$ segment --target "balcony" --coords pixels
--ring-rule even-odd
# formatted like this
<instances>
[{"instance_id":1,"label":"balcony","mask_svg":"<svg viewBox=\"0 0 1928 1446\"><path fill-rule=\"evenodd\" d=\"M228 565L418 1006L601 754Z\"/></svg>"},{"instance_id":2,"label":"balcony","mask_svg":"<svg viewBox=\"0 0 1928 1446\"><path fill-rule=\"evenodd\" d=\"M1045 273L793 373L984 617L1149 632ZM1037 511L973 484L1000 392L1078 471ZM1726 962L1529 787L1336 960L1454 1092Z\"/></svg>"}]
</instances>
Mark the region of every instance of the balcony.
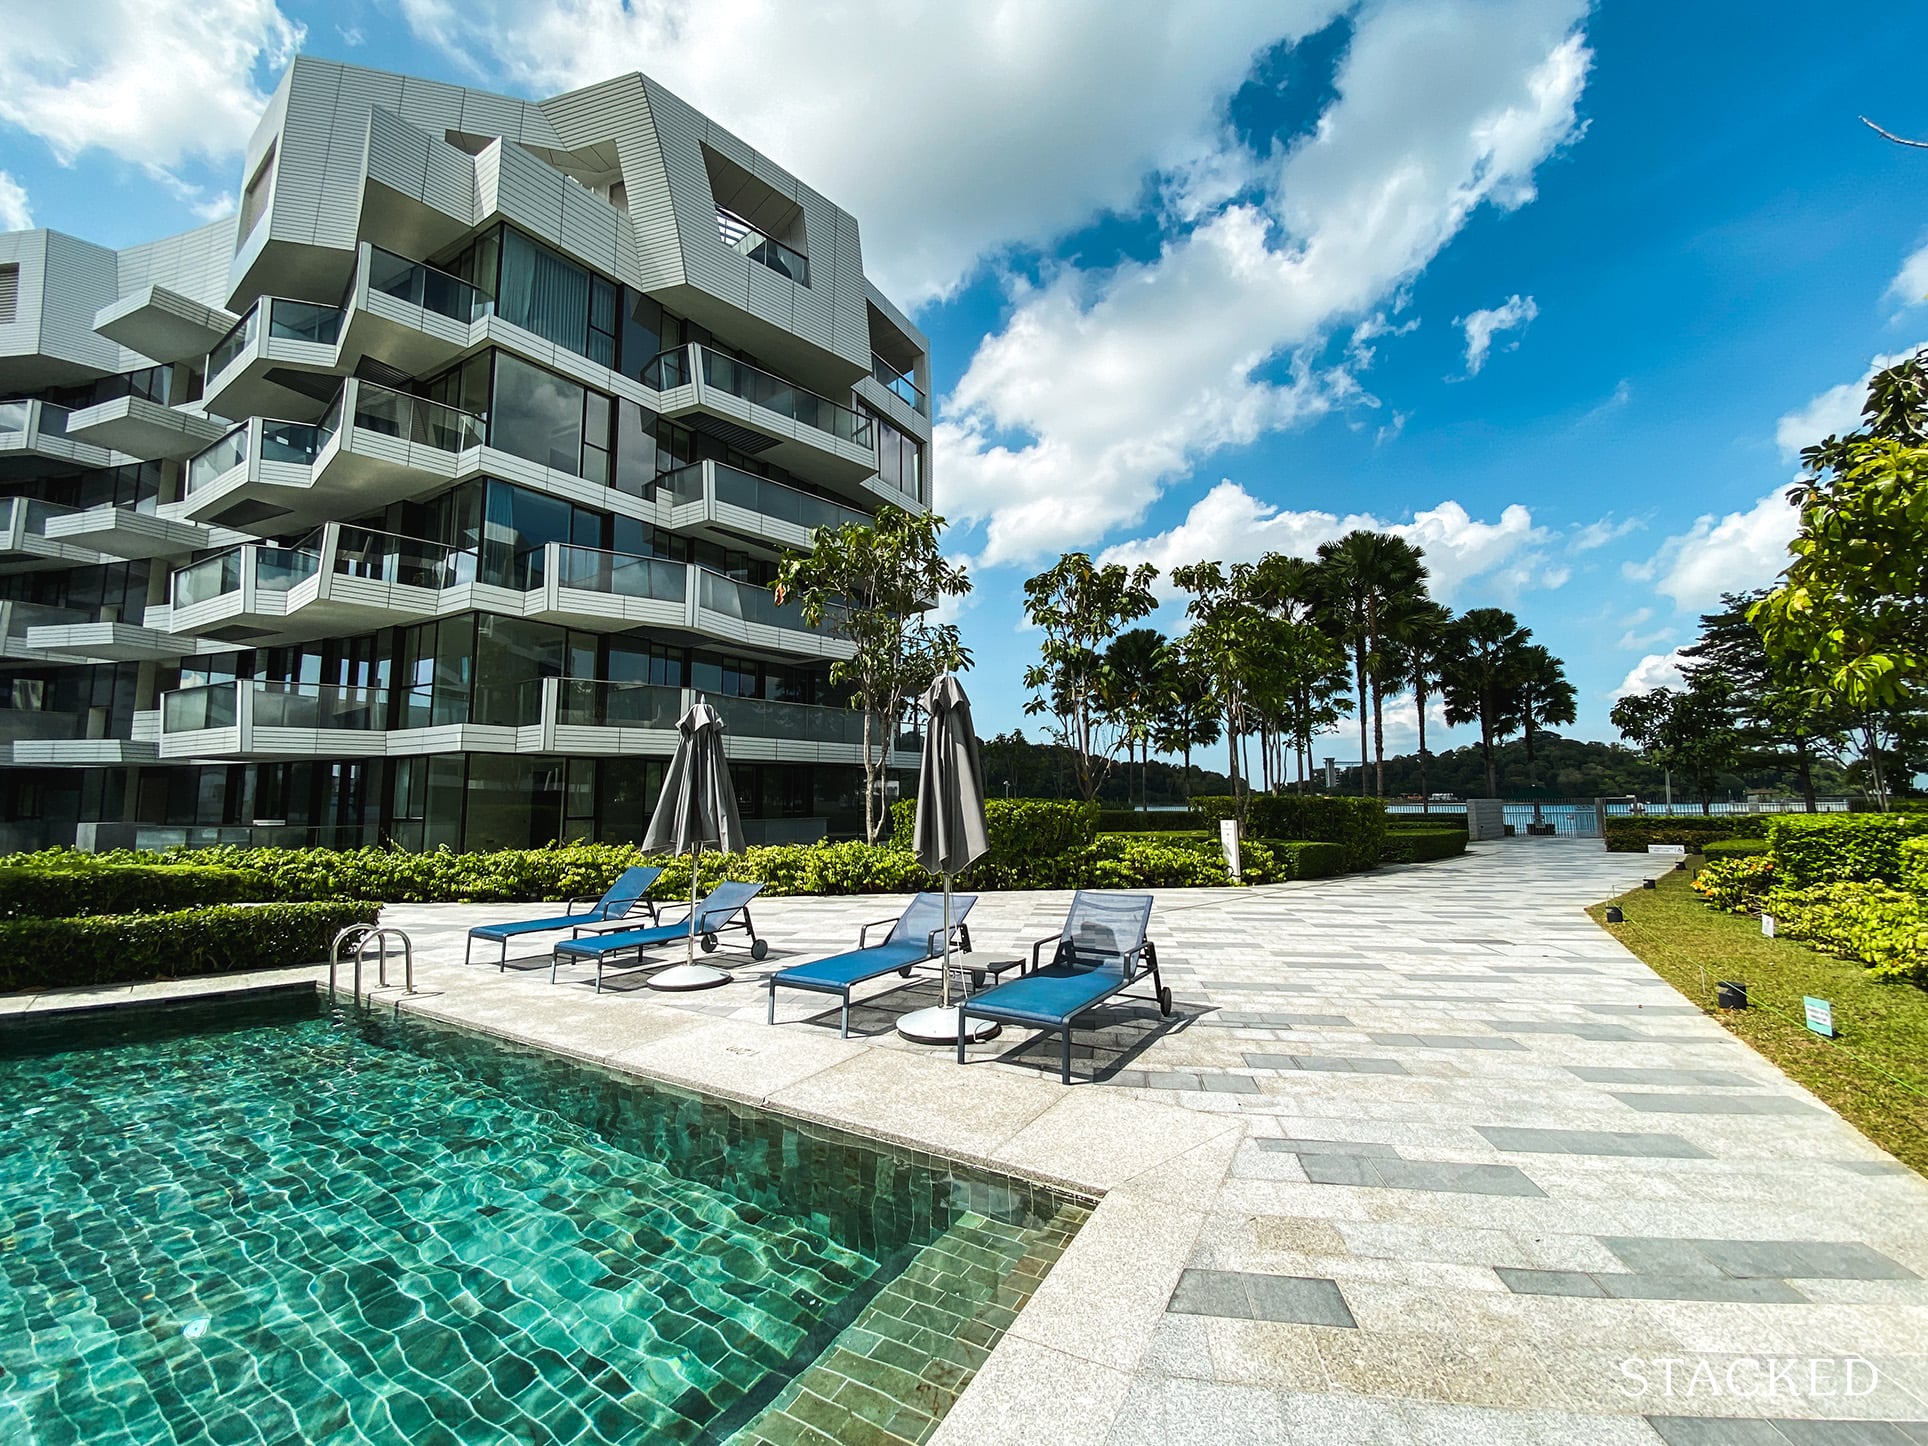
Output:
<instances>
[{"instance_id":1,"label":"balcony","mask_svg":"<svg viewBox=\"0 0 1928 1446\"><path fill-rule=\"evenodd\" d=\"M693 690L670 686L568 678L539 679L527 688L542 691L543 752L596 755L669 754L677 744L677 722L700 694ZM848 709L738 697L708 697L725 722L724 747L728 757L750 761L809 762L856 764L862 763L863 715ZM911 766L899 739L893 761L900 766Z\"/></svg>"},{"instance_id":2,"label":"balcony","mask_svg":"<svg viewBox=\"0 0 1928 1446\"><path fill-rule=\"evenodd\" d=\"M182 557L218 544L221 539L207 526L106 503L82 510L58 510L47 517L42 530L48 539L98 551L104 561L115 559L157 559Z\"/></svg>"},{"instance_id":3,"label":"balcony","mask_svg":"<svg viewBox=\"0 0 1928 1446\"><path fill-rule=\"evenodd\" d=\"M733 547L749 540L774 548L809 549L815 528L871 523L869 514L711 460L689 465L658 479L658 498L670 503L668 526L676 532L697 534Z\"/></svg>"},{"instance_id":4,"label":"balcony","mask_svg":"<svg viewBox=\"0 0 1928 1446\"><path fill-rule=\"evenodd\" d=\"M555 543L517 558L517 571L531 589L526 615L587 630L618 633L640 625L681 630L691 628L690 565L667 560Z\"/></svg>"},{"instance_id":5,"label":"balcony","mask_svg":"<svg viewBox=\"0 0 1928 1446\"><path fill-rule=\"evenodd\" d=\"M90 661L165 661L206 650L199 639L178 637L165 628L121 621L116 614L98 615L78 613L57 621L28 624L24 640L27 647L35 653L73 662Z\"/></svg>"},{"instance_id":6,"label":"balcony","mask_svg":"<svg viewBox=\"0 0 1928 1446\"><path fill-rule=\"evenodd\" d=\"M480 447L487 429L483 420L461 410L360 379L349 379L320 421L313 423L250 420L190 462L183 515L190 520L259 529L265 521L281 528L321 523L330 517L379 510L389 504L441 490L458 477L460 452Z\"/></svg>"},{"instance_id":7,"label":"balcony","mask_svg":"<svg viewBox=\"0 0 1928 1446\"><path fill-rule=\"evenodd\" d=\"M388 690L378 687L244 680L186 688L163 694L158 752L161 759L201 758L344 757L382 756L387 746Z\"/></svg>"},{"instance_id":8,"label":"balcony","mask_svg":"<svg viewBox=\"0 0 1928 1446\"><path fill-rule=\"evenodd\" d=\"M171 578L167 626L170 633L200 636L228 642L245 642L267 637L291 640L304 623L320 629L309 636L326 635L325 621L308 617L290 627L290 615L317 594L322 554L313 537L292 548L262 542L237 545L175 571Z\"/></svg>"},{"instance_id":9,"label":"balcony","mask_svg":"<svg viewBox=\"0 0 1928 1446\"><path fill-rule=\"evenodd\" d=\"M804 254L768 235L740 216L719 206L715 210L720 238L725 246L738 254L758 263L801 286L811 286L809 259Z\"/></svg>"},{"instance_id":10,"label":"balcony","mask_svg":"<svg viewBox=\"0 0 1928 1446\"><path fill-rule=\"evenodd\" d=\"M15 400L0 402L0 478L36 476L45 471L44 464L48 459L82 469L102 469L132 460L104 447L67 435L71 410L45 401Z\"/></svg>"},{"instance_id":11,"label":"balcony","mask_svg":"<svg viewBox=\"0 0 1928 1446\"><path fill-rule=\"evenodd\" d=\"M709 347L693 344L661 353L644 368L641 380L660 393L660 413L721 439L742 451L765 456L794 475L851 489L877 469L872 423L858 412Z\"/></svg>"},{"instance_id":12,"label":"balcony","mask_svg":"<svg viewBox=\"0 0 1928 1446\"><path fill-rule=\"evenodd\" d=\"M473 341L472 326L494 312L493 298L457 276L364 242L338 351L338 370L348 370L361 356L372 355L414 376L436 371L454 362Z\"/></svg>"},{"instance_id":13,"label":"balcony","mask_svg":"<svg viewBox=\"0 0 1928 1446\"><path fill-rule=\"evenodd\" d=\"M62 524L65 519L81 515L74 509L28 497L16 496L0 500L0 573L8 574L99 564L116 560L85 544L47 531Z\"/></svg>"},{"instance_id":14,"label":"balcony","mask_svg":"<svg viewBox=\"0 0 1928 1446\"><path fill-rule=\"evenodd\" d=\"M788 655L802 654L822 658L840 659L854 656L854 645L833 633L836 618L827 615L822 625L812 628L804 622L800 608L778 605L769 588L735 580L701 568L693 568L698 582L693 625L698 632L759 651Z\"/></svg>"},{"instance_id":15,"label":"balcony","mask_svg":"<svg viewBox=\"0 0 1928 1446\"><path fill-rule=\"evenodd\" d=\"M336 384L328 376L336 367L343 309L286 298L263 297L208 354L203 405L209 412L234 418L311 414L322 409Z\"/></svg>"},{"instance_id":16,"label":"balcony","mask_svg":"<svg viewBox=\"0 0 1928 1446\"><path fill-rule=\"evenodd\" d=\"M176 460L192 456L217 441L228 428L225 422L136 395L127 395L73 413L67 421L68 434L75 439L145 460Z\"/></svg>"},{"instance_id":17,"label":"balcony","mask_svg":"<svg viewBox=\"0 0 1928 1446\"><path fill-rule=\"evenodd\" d=\"M41 628L63 627L95 621L94 616L78 610L11 600L0 600L0 659L25 662L75 662L73 657L36 648L29 639L30 631Z\"/></svg>"},{"instance_id":18,"label":"balcony","mask_svg":"<svg viewBox=\"0 0 1928 1446\"><path fill-rule=\"evenodd\" d=\"M917 386L909 373L902 372L873 352L872 378L877 384L921 416L929 417L928 397Z\"/></svg>"}]
</instances>

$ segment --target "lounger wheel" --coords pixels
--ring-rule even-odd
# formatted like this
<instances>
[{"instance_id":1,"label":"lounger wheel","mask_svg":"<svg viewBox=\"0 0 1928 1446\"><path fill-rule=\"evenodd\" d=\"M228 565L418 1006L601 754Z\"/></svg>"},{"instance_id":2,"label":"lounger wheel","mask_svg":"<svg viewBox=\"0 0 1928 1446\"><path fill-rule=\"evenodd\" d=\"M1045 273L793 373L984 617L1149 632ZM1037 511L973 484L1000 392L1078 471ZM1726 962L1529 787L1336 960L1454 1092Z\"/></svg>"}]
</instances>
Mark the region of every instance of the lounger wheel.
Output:
<instances>
[{"instance_id":1,"label":"lounger wheel","mask_svg":"<svg viewBox=\"0 0 1928 1446\"><path fill-rule=\"evenodd\" d=\"M718 946L716 935L710 932L705 932L700 937L700 945L703 952L708 953L714 952Z\"/></svg>"},{"instance_id":2,"label":"lounger wheel","mask_svg":"<svg viewBox=\"0 0 1928 1446\"><path fill-rule=\"evenodd\" d=\"M907 979L911 977L913 970L909 965L901 968L897 971L901 977Z\"/></svg>"},{"instance_id":3,"label":"lounger wheel","mask_svg":"<svg viewBox=\"0 0 1928 1446\"><path fill-rule=\"evenodd\" d=\"M971 976L973 990L982 990L986 980L986 973L981 970L973 970Z\"/></svg>"},{"instance_id":4,"label":"lounger wheel","mask_svg":"<svg viewBox=\"0 0 1928 1446\"><path fill-rule=\"evenodd\" d=\"M760 961L766 958L769 951L767 942L759 939L752 942L750 951L752 959Z\"/></svg>"},{"instance_id":5,"label":"lounger wheel","mask_svg":"<svg viewBox=\"0 0 1928 1446\"><path fill-rule=\"evenodd\" d=\"M1168 1017L1173 1013L1173 995L1169 986L1159 988L1157 999L1162 1015Z\"/></svg>"}]
</instances>

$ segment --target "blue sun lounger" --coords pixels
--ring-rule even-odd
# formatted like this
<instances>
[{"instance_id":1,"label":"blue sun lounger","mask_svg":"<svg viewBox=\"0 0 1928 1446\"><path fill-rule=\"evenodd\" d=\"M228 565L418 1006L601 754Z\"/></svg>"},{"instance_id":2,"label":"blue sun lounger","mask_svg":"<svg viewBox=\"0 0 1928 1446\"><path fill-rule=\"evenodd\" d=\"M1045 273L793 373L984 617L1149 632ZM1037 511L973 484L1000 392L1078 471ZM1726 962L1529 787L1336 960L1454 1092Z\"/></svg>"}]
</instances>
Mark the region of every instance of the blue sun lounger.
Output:
<instances>
[{"instance_id":1,"label":"blue sun lounger","mask_svg":"<svg viewBox=\"0 0 1928 1446\"><path fill-rule=\"evenodd\" d=\"M851 990L857 985L895 972L908 977L915 966L944 956L944 897L941 893L919 892L900 916L861 925L859 949L780 970L769 977L769 1023L774 1024L775 992L778 986L837 995L841 999L840 1037L848 1037ZM974 894L952 894L952 927L960 952L971 952L970 933L963 920L977 900ZM869 931L890 924L889 934L876 946L868 946Z\"/></svg>"},{"instance_id":2,"label":"blue sun lounger","mask_svg":"<svg viewBox=\"0 0 1928 1446\"><path fill-rule=\"evenodd\" d=\"M1150 895L1077 891L1062 932L1034 944L1030 969L1025 975L960 1003L957 1060L965 1063L966 1018L983 1019L1062 1035L1061 1079L1067 1086L1071 1080L1071 1035L1076 1019L1115 997L1146 998L1124 992L1149 974L1153 1001L1165 1017L1172 1013L1171 993L1159 979L1155 946L1145 937L1154 901ZM1055 943L1050 964L1040 967L1042 951Z\"/></svg>"},{"instance_id":3,"label":"blue sun lounger","mask_svg":"<svg viewBox=\"0 0 1928 1446\"><path fill-rule=\"evenodd\" d=\"M682 946L691 935L690 914L687 910L681 919L649 928L598 934L560 942L553 949L551 981L555 982L557 969L561 964L595 962L597 968L596 989L601 992L604 966L628 951L636 953L635 967L641 967L643 956ZM764 887L761 883L725 882L695 905L695 930L705 954L719 947L719 934L746 931L750 941L748 946L752 959L761 960L768 954L767 942L757 937L746 905Z\"/></svg>"},{"instance_id":4,"label":"blue sun lounger","mask_svg":"<svg viewBox=\"0 0 1928 1446\"><path fill-rule=\"evenodd\" d=\"M598 901L582 897L568 901L567 912L561 916L478 926L469 930L464 963L469 964L474 941L478 938L501 943L500 970L506 970L507 942L524 935L570 929L572 939L585 930L629 919L632 914L646 913L653 924L657 918L656 906L645 897L662 872L660 866L635 866L626 869ZM594 904L581 914L574 911L578 904Z\"/></svg>"}]
</instances>

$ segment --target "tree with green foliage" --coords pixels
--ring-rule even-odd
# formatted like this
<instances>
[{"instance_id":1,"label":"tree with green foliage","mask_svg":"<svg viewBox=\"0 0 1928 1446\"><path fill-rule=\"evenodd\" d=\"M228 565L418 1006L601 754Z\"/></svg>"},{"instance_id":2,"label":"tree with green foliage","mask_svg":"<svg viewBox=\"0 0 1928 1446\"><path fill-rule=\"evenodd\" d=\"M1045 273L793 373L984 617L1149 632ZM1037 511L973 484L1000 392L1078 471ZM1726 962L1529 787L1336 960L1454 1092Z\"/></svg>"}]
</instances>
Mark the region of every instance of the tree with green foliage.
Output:
<instances>
[{"instance_id":1,"label":"tree with green foliage","mask_svg":"<svg viewBox=\"0 0 1928 1446\"><path fill-rule=\"evenodd\" d=\"M1572 724L1576 718L1577 692L1565 676L1563 663L1540 644L1528 644L1519 651L1514 682L1516 707L1524 739L1530 778L1533 778L1535 729Z\"/></svg>"},{"instance_id":2,"label":"tree with green foliage","mask_svg":"<svg viewBox=\"0 0 1928 1446\"><path fill-rule=\"evenodd\" d=\"M1316 569L1326 614L1334 636L1350 651L1354 667L1362 760L1371 755L1375 762L1376 792L1383 794L1384 778L1383 693L1389 674L1387 625L1392 614L1422 592L1427 573L1420 550L1394 534L1359 529L1318 547ZM1374 748L1367 754L1367 716L1370 707Z\"/></svg>"},{"instance_id":3,"label":"tree with green foliage","mask_svg":"<svg viewBox=\"0 0 1928 1446\"><path fill-rule=\"evenodd\" d=\"M1426 744L1429 700L1438 693L1453 645L1453 616L1449 609L1429 597L1408 595L1397 606L1387 624L1393 666L1414 695L1418 729L1417 754L1422 812L1429 812L1431 798L1427 775L1429 753Z\"/></svg>"},{"instance_id":4,"label":"tree with green foliage","mask_svg":"<svg viewBox=\"0 0 1928 1446\"><path fill-rule=\"evenodd\" d=\"M1652 761L1692 779L1705 815L1710 812L1721 774L1733 767L1742 754L1742 738L1736 726L1732 688L1722 677L1704 670L1681 692L1663 687L1621 699L1610 712L1610 720L1625 738L1637 743Z\"/></svg>"},{"instance_id":5,"label":"tree with green foliage","mask_svg":"<svg viewBox=\"0 0 1928 1446\"><path fill-rule=\"evenodd\" d=\"M1106 674L1103 650L1124 626L1152 614L1158 602L1150 587L1159 570L1148 564L1095 566L1087 553L1065 553L1052 568L1025 581L1025 615L1042 632L1041 660L1027 669L1022 682L1033 694L1024 707L1027 715L1049 717L1058 740L1073 751L1079 795L1087 801L1094 799L1126 736L1105 707Z\"/></svg>"},{"instance_id":6,"label":"tree with green foliage","mask_svg":"<svg viewBox=\"0 0 1928 1446\"><path fill-rule=\"evenodd\" d=\"M1172 569L1172 582L1192 596L1186 611L1193 623L1186 636L1185 649L1206 678L1221 711L1229 751L1231 790L1242 811L1250 785L1241 758L1241 740L1250 729L1248 681L1259 672L1264 654L1263 615L1244 593L1251 564L1234 564L1230 570L1213 560Z\"/></svg>"},{"instance_id":7,"label":"tree with green foliage","mask_svg":"<svg viewBox=\"0 0 1928 1446\"><path fill-rule=\"evenodd\" d=\"M1451 630L1448 661L1442 672L1441 688L1447 722L1455 726L1477 723L1480 731L1480 747L1485 766L1487 797L1499 797L1494 754L1497 742L1520 727L1517 686L1521 655L1531 636L1511 612L1495 608L1472 609L1456 621Z\"/></svg>"},{"instance_id":8,"label":"tree with green foliage","mask_svg":"<svg viewBox=\"0 0 1928 1446\"><path fill-rule=\"evenodd\" d=\"M1212 695L1209 675L1200 661L1192 655L1187 638L1182 637L1167 645L1163 688L1158 692L1153 719L1153 747L1160 752L1182 755L1186 803L1190 803L1194 747L1207 747L1219 740L1223 723Z\"/></svg>"},{"instance_id":9,"label":"tree with green foliage","mask_svg":"<svg viewBox=\"0 0 1928 1446\"><path fill-rule=\"evenodd\" d=\"M942 672L966 669L971 661L954 624L932 622L929 609L939 600L966 595L972 587L965 569L943 557L939 544L944 519L884 505L870 522L814 529L811 552L783 554L772 587L778 605L795 602L809 626L823 628L854 645L853 657L832 663L830 681L849 690L849 705L863 713L863 754L866 779L865 826L867 840L875 844L887 816L881 808L888 749L909 704Z\"/></svg>"},{"instance_id":10,"label":"tree with green foliage","mask_svg":"<svg viewBox=\"0 0 1928 1446\"><path fill-rule=\"evenodd\" d=\"M1125 739L1128 773L1141 754L1148 760L1162 692L1169 687L1169 643L1164 634L1153 628L1135 628L1118 635L1104 650L1099 702L1107 718L1119 728ZM1141 794L1145 775L1141 767L1139 777Z\"/></svg>"}]
</instances>

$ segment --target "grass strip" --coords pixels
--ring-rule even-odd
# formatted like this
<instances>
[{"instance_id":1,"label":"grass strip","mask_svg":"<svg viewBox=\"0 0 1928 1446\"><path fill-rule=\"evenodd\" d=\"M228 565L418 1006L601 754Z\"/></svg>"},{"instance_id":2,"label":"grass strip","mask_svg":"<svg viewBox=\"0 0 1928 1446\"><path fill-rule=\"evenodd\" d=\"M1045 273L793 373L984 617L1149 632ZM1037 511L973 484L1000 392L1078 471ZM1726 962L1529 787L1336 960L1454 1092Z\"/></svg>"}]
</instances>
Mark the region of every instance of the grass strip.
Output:
<instances>
[{"instance_id":1,"label":"grass strip","mask_svg":"<svg viewBox=\"0 0 1928 1446\"><path fill-rule=\"evenodd\" d=\"M1823 954L1793 941L1763 937L1758 919L1715 911L1691 892L1692 862L1687 870L1662 873L1654 890L1637 889L1612 901L1624 911L1622 924L1604 924L1605 903L1588 909L1589 914L1664 979L1786 1074L1826 1103L1874 1143L1922 1174L1928 1174L1928 992L1908 983L1872 981L1860 963ZM1803 995L1831 1002L1837 1039L1824 1038L1804 1026ZM1750 1007L1744 1011L1716 1009L1715 986L1725 979L1747 984Z\"/></svg>"}]
</instances>

